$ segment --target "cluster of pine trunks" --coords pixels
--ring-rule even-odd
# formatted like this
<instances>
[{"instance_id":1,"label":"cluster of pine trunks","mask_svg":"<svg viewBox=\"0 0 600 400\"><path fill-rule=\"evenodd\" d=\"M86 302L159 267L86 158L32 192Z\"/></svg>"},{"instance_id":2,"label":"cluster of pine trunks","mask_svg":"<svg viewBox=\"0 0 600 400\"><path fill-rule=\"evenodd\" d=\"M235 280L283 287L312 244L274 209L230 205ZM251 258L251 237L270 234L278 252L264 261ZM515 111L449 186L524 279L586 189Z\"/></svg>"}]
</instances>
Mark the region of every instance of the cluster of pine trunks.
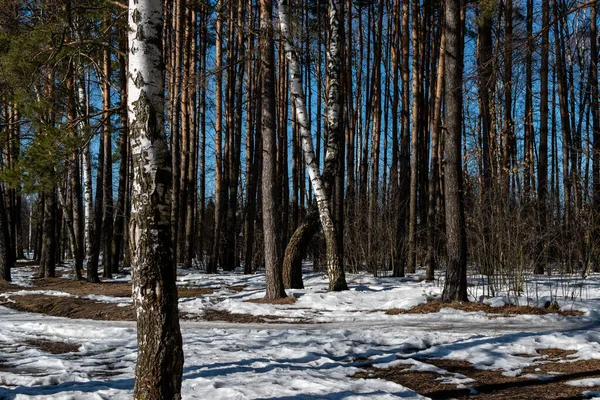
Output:
<instances>
[{"instance_id":1,"label":"cluster of pine trunks","mask_svg":"<svg viewBox=\"0 0 600 400\"><path fill-rule=\"evenodd\" d=\"M561 236L552 247L537 240L529 246L542 255L528 260L539 274L551 259L591 260L596 254L584 248L568 248L567 237L579 237L588 248L597 228L575 230L600 205L600 115L598 97L596 3L568 4L562 0L481 2L400 0L277 2L238 0L201 3L189 0L163 1L161 45L165 91L165 125L171 166L170 235L175 263L213 273L243 268L247 274L275 263L281 266L284 286L301 286L300 263L307 255L331 276L361 269L400 277L423 266L431 280L438 264L464 266L468 260L496 269L507 250L503 239L493 235L499 220L518 212L536 216L527 222L541 236L551 228ZM37 166L34 190L7 174L0 211L4 247L13 260L32 250L44 278L53 276L56 263L72 258L75 275L95 282L130 265L128 229L131 218L132 171L127 102L128 52L126 4L114 0L99 13L90 3L72 0L57 8L43 2L16 2L12 13L3 14L5 32L17 37L23 17L43 26L51 20L62 29L62 48L51 42L53 54L39 70L35 88L56 104L34 114L8 82L1 87L2 170L19 172L29 145L30 123L50 128L35 133L36 140L49 142L58 130L63 146L57 150L64 163ZM89 53L88 57L75 56L77 48ZM447 20L458 11L458 20Z\"/></svg>"}]
</instances>

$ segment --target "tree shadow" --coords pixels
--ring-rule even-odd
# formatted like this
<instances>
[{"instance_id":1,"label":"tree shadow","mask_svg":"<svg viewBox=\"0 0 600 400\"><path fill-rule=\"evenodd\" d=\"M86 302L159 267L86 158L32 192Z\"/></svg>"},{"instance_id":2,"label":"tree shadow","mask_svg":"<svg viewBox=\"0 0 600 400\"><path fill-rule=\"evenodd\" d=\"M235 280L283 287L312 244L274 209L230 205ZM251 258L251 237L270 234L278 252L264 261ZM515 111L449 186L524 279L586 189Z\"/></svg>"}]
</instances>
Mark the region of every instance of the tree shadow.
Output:
<instances>
[{"instance_id":1,"label":"tree shadow","mask_svg":"<svg viewBox=\"0 0 600 400\"><path fill-rule=\"evenodd\" d=\"M46 396L58 394L63 392L78 391L78 392L91 393L101 390L111 389L126 390L132 390L134 386L134 378L123 379L111 381L99 381L77 382L64 382L57 385L33 386L18 386L14 388L10 388L0 387L0 399L7 400L15 398L17 395L40 396Z\"/></svg>"}]
</instances>

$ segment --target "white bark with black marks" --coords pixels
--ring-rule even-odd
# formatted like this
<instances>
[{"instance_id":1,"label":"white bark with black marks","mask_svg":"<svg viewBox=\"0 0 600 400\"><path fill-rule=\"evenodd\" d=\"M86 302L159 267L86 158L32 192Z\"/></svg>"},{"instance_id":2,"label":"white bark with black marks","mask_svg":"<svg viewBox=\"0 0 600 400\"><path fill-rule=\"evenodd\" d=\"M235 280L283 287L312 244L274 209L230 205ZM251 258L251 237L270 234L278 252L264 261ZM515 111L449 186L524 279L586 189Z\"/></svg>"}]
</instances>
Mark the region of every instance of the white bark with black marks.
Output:
<instances>
[{"instance_id":1,"label":"white bark with black marks","mask_svg":"<svg viewBox=\"0 0 600 400\"><path fill-rule=\"evenodd\" d=\"M162 0L129 0L129 41L128 96L127 100L130 132L130 142L133 165L133 180L131 202L130 245L132 270L133 298L137 319L138 352L134 393L135 399L180 399L183 361L182 343L178 315L174 260L172 255L170 231L171 161L164 128L164 91L162 49L162 23L163 13Z\"/></svg>"},{"instance_id":2,"label":"white bark with black marks","mask_svg":"<svg viewBox=\"0 0 600 400\"><path fill-rule=\"evenodd\" d=\"M321 176L318 163L315 154L306 107L306 102L299 65L298 58L292 43L289 31L289 14L287 1L279 0L279 15L281 34L284 41L286 57L288 61L291 97L294 103L297 123L299 127L303 153L316 201L323 230L326 238L327 254L327 269L329 277L329 290L344 290L348 288L337 250L337 237L330 207L329 197L331 193L326 190L324 180ZM338 124L339 112L339 103L328 109L329 126L334 128ZM335 96L336 90L339 99L339 72L338 74L337 86L330 90L330 95ZM335 157L336 148L329 147L326 158ZM339 59L339 48L337 51Z\"/></svg>"}]
</instances>

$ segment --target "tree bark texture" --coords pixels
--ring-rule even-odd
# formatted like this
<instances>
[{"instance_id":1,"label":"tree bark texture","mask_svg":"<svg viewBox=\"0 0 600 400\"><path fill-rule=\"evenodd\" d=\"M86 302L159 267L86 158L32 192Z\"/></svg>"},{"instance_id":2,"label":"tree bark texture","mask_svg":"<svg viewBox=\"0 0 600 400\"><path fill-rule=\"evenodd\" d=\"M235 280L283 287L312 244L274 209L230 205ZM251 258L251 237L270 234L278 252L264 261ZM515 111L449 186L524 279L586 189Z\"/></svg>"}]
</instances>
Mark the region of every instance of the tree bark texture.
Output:
<instances>
[{"instance_id":1,"label":"tree bark texture","mask_svg":"<svg viewBox=\"0 0 600 400\"><path fill-rule=\"evenodd\" d=\"M133 180L131 200L130 245L132 269L132 294L137 320L138 353L135 376L134 399L163 400L180 399L183 362L182 340L179 326L175 266L170 232L171 170L171 161L164 128L164 89L162 53L162 37L163 9L161 0L129 0L129 23L128 104L131 152L133 163Z\"/></svg>"}]
</instances>

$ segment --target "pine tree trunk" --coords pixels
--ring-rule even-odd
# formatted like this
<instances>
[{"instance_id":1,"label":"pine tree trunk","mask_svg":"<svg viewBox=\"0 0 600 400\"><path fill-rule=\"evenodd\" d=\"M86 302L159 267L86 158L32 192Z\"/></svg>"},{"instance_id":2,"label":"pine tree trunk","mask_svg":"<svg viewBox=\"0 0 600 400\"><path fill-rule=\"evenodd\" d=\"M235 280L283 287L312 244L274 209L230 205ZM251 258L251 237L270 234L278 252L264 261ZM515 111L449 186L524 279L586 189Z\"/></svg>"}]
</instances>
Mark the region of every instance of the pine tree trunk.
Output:
<instances>
[{"instance_id":1,"label":"pine tree trunk","mask_svg":"<svg viewBox=\"0 0 600 400\"><path fill-rule=\"evenodd\" d=\"M98 274L100 246L101 248L102 230L103 204L104 192L103 194L104 174L104 135L102 131L100 139L100 144L98 154L98 166L96 180L95 205L94 210L94 232L91 238L92 246L91 244L90 255L87 264L87 276L86 278L88 282L99 282L100 280ZM107 128L104 124L103 129Z\"/></svg>"},{"instance_id":2,"label":"pine tree trunk","mask_svg":"<svg viewBox=\"0 0 600 400\"><path fill-rule=\"evenodd\" d=\"M592 114L593 136L593 199L594 209L596 213L600 212L600 113L598 81L598 57L597 34L597 5L591 5L590 22L591 58L589 78L591 89L591 100Z\"/></svg>"},{"instance_id":3,"label":"pine tree trunk","mask_svg":"<svg viewBox=\"0 0 600 400\"><path fill-rule=\"evenodd\" d=\"M436 232L436 207L439 195L439 161L437 148L439 144L442 128L441 114L445 66L445 51L446 41L444 27L441 28L440 49L437 70L437 77L435 93L434 110L434 115L432 121L432 144L430 175L428 193L427 239L427 254L426 261L427 265L426 274L426 281L434 281L434 271L436 267L435 256Z\"/></svg>"},{"instance_id":4,"label":"pine tree trunk","mask_svg":"<svg viewBox=\"0 0 600 400\"><path fill-rule=\"evenodd\" d=\"M282 267L279 206L277 202L276 185L272 184L276 181L276 140L275 121L276 117L275 108L275 79L272 6L272 0L260 0L260 54L262 77L262 111L261 120L263 149L262 196L265 267L266 271L266 300L273 300L286 297L282 275Z\"/></svg>"},{"instance_id":5,"label":"pine tree trunk","mask_svg":"<svg viewBox=\"0 0 600 400\"><path fill-rule=\"evenodd\" d=\"M408 249L408 257L406 269L406 273L414 273L416 269L417 257L416 251L417 210L418 170L419 154L418 150L419 122L419 104L420 100L419 83L419 42L418 38L419 20L419 2L416 0L412 0L412 45L413 50L412 63L412 113L411 150L410 183L409 216Z\"/></svg>"},{"instance_id":6,"label":"pine tree trunk","mask_svg":"<svg viewBox=\"0 0 600 400\"><path fill-rule=\"evenodd\" d=\"M103 92L103 119L104 123L103 134L104 138L103 142L104 150L103 164L98 167L104 169L103 174L102 197L103 195L102 208L103 212L102 221L103 265L103 276L107 278L112 278L113 269L111 264L112 260L113 220L112 159L112 127L110 122L111 114L109 110L111 107L111 91L110 78L112 70L111 65L111 53L108 47L105 47L103 53L103 67L104 71Z\"/></svg>"},{"instance_id":7,"label":"pine tree trunk","mask_svg":"<svg viewBox=\"0 0 600 400\"><path fill-rule=\"evenodd\" d=\"M462 160L461 155L462 111L463 39L461 33L462 27L460 14L461 0L446 0L445 10L446 44L445 84L446 124L447 128L445 142L445 198L447 254L448 259L444 289L442 295L442 301L468 301L467 292L466 269L467 256L464 209L464 196L462 184Z\"/></svg>"},{"instance_id":8,"label":"pine tree trunk","mask_svg":"<svg viewBox=\"0 0 600 400\"><path fill-rule=\"evenodd\" d=\"M129 158L128 147L128 136L127 93L126 89L127 83L127 62L124 55L120 55L119 60L120 98L121 111L120 109L120 120L121 126L119 142L119 153L120 157L119 168L119 177L117 201L115 209L115 216L112 253L112 262L113 272L118 272L122 256L123 243L125 238L125 228L126 200L125 202L128 182L128 162ZM127 40L126 35L122 34L120 38L119 47L123 54L127 53Z\"/></svg>"},{"instance_id":9,"label":"pine tree trunk","mask_svg":"<svg viewBox=\"0 0 600 400\"><path fill-rule=\"evenodd\" d=\"M222 144L222 95L223 91L222 84L222 46L221 41L223 20L222 13L223 9L222 0L218 0L216 7L217 12L215 54L215 70L217 71L215 75L215 129L215 201L215 209L213 243L209 263L207 268L207 272L216 274L221 252L221 241L222 231L226 202L225 196L223 163Z\"/></svg>"},{"instance_id":10,"label":"pine tree trunk","mask_svg":"<svg viewBox=\"0 0 600 400\"><path fill-rule=\"evenodd\" d=\"M8 221L4 204L3 190L0 187L0 280L11 281L11 271L15 262L10 242Z\"/></svg>"},{"instance_id":11,"label":"pine tree trunk","mask_svg":"<svg viewBox=\"0 0 600 400\"><path fill-rule=\"evenodd\" d=\"M55 267L57 259L58 238L56 234L56 194L53 192L46 192L44 198L44 205L41 254L39 277L42 278L55 277Z\"/></svg>"},{"instance_id":12,"label":"pine tree trunk","mask_svg":"<svg viewBox=\"0 0 600 400\"><path fill-rule=\"evenodd\" d=\"M132 266L132 293L137 319L138 353L135 376L134 398L146 400L180 399L183 362L182 340L179 325L175 268L170 232L171 162L164 127L164 84L162 72L162 53L161 46L163 9L161 0L129 0L129 52L128 97L127 101L129 113L130 143L134 169L130 231L130 246Z\"/></svg>"},{"instance_id":13,"label":"pine tree trunk","mask_svg":"<svg viewBox=\"0 0 600 400\"><path fill-rule=\"evenodd\" d=\"M504 7L505 27L504 32L505 36L504 41L505 53L504 58L504 111L503 122L504 126L503 139L504 140L502 172L502 188L504 196L504 201L508 203L511 197L511 187L512 167L514 156L515 147L514 130L512 116L512 33L513 29L512 18L513 14L512 0L505 0Z\"/></svg>"},{"instance_id":14,"label":"pine tree trunk","mask_svg":"<svg viewBox=\"0 0 600 400\"><path fill-rule=\"evenodd\" d=\"M540 76L540 82L539 141L539 152L537 174L538 172L538 212L540 217L539 228L539 233L545 233L547 224L547 213L548 207L547 203L548 187L548 121L549 117L548 106L548 92L549 58L548 53L549 33L549 29L542 30L541 43ZM547 256L547 250L546 245L541 243L540 260L535 266L535 273L543 274ZM549 0L542 0L542 26L548 26L549 22Z\"/></svg>"}]
</instances>

